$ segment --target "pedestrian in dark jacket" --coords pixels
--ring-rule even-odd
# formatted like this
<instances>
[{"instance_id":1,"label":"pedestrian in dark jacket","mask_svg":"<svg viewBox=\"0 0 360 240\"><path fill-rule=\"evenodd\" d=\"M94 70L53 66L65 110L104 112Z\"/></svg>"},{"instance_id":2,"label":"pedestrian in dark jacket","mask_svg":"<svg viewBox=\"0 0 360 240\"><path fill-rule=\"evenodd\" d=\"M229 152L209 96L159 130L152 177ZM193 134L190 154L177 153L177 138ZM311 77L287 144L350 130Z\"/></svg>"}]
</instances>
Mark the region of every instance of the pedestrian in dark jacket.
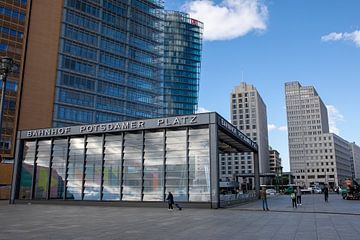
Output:
<instances>
[{"instance_id":1,"label":"pedestrian in dark jacket","mask_svg":"<svg viewBox=\"0 0 360 240\"><path fill-rule=\"evenodd\" d=\"M328 190L327 186L325 186L323 192L324 190L324 194L325 202L328 202Z\"/></svg>"},{"instance_id":2,"label":"pedestrian in dark jacket","mask_svg":"<svg viewBox=\"0 0 360 240\"><path fill-rule=\"evenodd\" d=\"M168 209L169 211L173 210L174 199L172 193L170 192L168 192L168 195L166 199L168 203Z\"/></svg>"},{"instance_id":3,"label":"pedestrian in dark jacket","mask_svg":"<svg viewBox=\"0 0 360 240\"><path fill-rule=\"evenodd\" d=\"M265 188L262 188L261 192L260 190L260 197L262 200L263 211L264 210L269 211L267 200L266 192Z\"/></svg>"}]
</instances>

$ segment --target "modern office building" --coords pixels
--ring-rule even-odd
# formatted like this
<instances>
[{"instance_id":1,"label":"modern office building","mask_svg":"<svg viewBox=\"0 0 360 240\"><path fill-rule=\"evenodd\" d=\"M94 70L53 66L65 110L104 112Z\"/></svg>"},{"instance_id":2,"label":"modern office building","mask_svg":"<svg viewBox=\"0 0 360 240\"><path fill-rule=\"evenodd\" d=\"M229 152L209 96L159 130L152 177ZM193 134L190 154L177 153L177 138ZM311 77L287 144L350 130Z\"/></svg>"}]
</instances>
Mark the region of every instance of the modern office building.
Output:
<instances>
[{"instance_id":1,"label":"modern office building","mask_svg":"<svg viewBox=\"0 0 360 240\"><path fill-rule=\"evenodd\" d=\"M221 207L219 184L219 154L235 152L253 152L255 159L254 171L255 175L257 192L259 192L259 175L257 157L257 144L215 112L192 115L184 115L175 117L139 120L43 129L25 130L18 133L18 139L11 202L21 202L51 201L60 203L66 201L93 201L114 204L164 204L168 191L172 192L176 201L184 204L195 204L213 208Z\"/></svg>"},{"instance_id":2,"label":"modern office building","mask_svg":"<svg viewBox=\"0 0 360 240\"><path fill-rule=\"evenodd\" d=\"M268 135L267 120L266 105L255 87L251 85L243 82L234 88L230 95L230 102L231 118L232 124L247 135L251 139L257 143L259 148L259 165L260 173L269 173L270 170L269 165L269 156ZM221 157L221 177L223 180L230 179L236 180L233 176L244 174L254 174L254 159L251 153L234 153L229 155L225 155ZM246 181L252 185L253 183L253 178L245 179L243 178L238 181Z\"/></svg>"},{"instance_id":3,"label":"modern office building","mask_svg":"<svg viewBox=\"0 0 360 240\"><path fill-rule=\"evenodd\" d=\"M281 165L282 161L281 163L280 153L277 150L272 148L273 147L269 147L269 158L270 172L273 173L277 173L278 169L282 167Z\"/></svg>"},{"instance_id":4,"label":"modern office building","mask_svg":"<svg viewBox=\"0 0 360 240\"><path fill-rule=\"evenodd\" d=\"M75 0L53 1L40 0L31 2L29 33L28 39L20 115L19 129L51 127L62 127L77 124L97 123L159 117L176 114L194 113L197 105L202 24L183 14L166 13L162 0L105 1L91 1ZM171 99L172 103L167 105L167 101ZM180 110L192 108L192 111Z\"/></svg>"},{"instance_id":5,"label":"modern office building","mask_svg":"<svg viewBox=\"0 0 360 240\"><path fill-rule=\"evenodd\" d=\"M21 69L23 58L26 18L27 8L28 4L26 0L2 0L0 3L0 57L11 57L19 68L9 74L7 79L5 100L4 103L2 132L0 142L0 154L3 160L12 157L14 151L17 115L17 107L19 103L19 88L21 76Z\"/></svg>"},{"instance_id":6,"label":"modern office building","mask_svg":"<svg viewBox=\"0 0 360 240\"><path fill-rule=\"evenodd\" d=\"M119 121L127 119L151 118L161 116L162 67L159 63L162 56L163 34L162 1L153 0L119 1L93 1L73 0L55 1L39 0L31 2L29 31L27 47L19 125L20 129L66 126L85 123Z\"/></svg>"},{"instance_id":7,"label":"modern office building","mask_svg":"<svg viewBox=\"0 0 360 240\"><path fill-rule=\"evenodd\" d=\"M198 104L199 85L201 58L203 24L195 19L190 18L188 14L180 12L170 11L166 11L165 16L165 34L164 63L164 112L166 116L189 114L192 114L196 112Z\"/></svg>"},{"instance_id":8,"label":"modern office building","mask_svg":"<svg viewBox=\"0 0 360 240\"><path fill-rule=\"evenodd\" d=\"M350 143L351 154L352 164L353 173L353 177L357 179L360 179L360 147L354 142L352 143Z\"/></svg>"},{"instance_id":9,"label":"modern office building","mask_svg":"<svg viewBox=\"0 0 360 240\"><path fill-rule=\"evenodd\" d=\"M332 187L338 186L347 177L351 177L351 164L349 143L345 140L338 136L329 132L329 128L327 110L325 105L313 86L301 86L299 82L289 82L285 84L285 89L288 129L290 168L293 175L295 184L308 187L315 184L323 185L328 184Z\"/></svg>"}]
</instances>

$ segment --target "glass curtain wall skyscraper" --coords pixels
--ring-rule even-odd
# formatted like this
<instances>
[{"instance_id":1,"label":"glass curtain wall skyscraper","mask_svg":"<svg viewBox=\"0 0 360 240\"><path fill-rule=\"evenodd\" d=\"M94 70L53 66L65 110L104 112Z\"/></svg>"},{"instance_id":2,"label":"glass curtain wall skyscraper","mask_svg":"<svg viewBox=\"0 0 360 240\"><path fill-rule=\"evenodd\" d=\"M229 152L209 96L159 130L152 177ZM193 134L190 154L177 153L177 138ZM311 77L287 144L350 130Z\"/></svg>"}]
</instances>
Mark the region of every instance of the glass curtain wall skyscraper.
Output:
<instances>
[{"instance_id":1,"label":"glass curtain wall skyscraper","mask_svg":"<svg viewBox=\"0 0 360 240\"><path fill-rule=\"evenodd\" d=\"M82 123L120 121L126 119L133 119L157 117L162 115L161 94L163 75L160 61L163 54L163 1L126 0L114 1L109 0L97 1L65 0L64 5L60 38L60 45L58 59L58 66L54 109L53 126L61 126Z\"/></svg>"},{"instance_id":2,"label":"glass curtain wall skyscraper","mask_svg":"<svg viewBox=\"0 0 360 240\"><path fill-rule=\"evenodd\" d=\"M197 111L198 99L200 72L202 40L203 23L191 18L188 14L174 11L165 11L165 31L164 66L164 99L165 115L169 116L174 115L191 114Z\"/></svg>"},{"instance_id":3,"label":"glass curtain wall skyscraper","mask_svg":"<svg viewBox=\"0 0 360 240\"><path fill-rule=\"evenodd\" d=\"M187 114L196 112L198 100L201 44L203 24L183 13L165 11L163 0L94 0L90 1L80 0L48 1L47 0L31 1L30 18L28 29L29 35L27 42L26 61L22 91L22 101L20 111L19 130L50 127L57 127L83 124L129 120Z\"/></svg>"}]
</instances>

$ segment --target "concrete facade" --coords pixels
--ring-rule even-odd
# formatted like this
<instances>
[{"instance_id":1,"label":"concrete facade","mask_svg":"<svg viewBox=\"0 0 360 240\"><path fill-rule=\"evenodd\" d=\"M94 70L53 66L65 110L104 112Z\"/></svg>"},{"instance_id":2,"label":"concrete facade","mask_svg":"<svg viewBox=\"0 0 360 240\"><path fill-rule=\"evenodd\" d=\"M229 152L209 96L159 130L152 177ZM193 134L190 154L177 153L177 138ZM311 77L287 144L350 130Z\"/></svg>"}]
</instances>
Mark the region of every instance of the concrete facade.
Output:
<instances>
[{"instance_id":1,"label":"concrete facade","mask_svg":"<svg viewBox=\"0 0 360 240\"><path fill-rule=\"evenodd\" d=\"M351 152L352 162L353 168L352 166L353 173L353 177L357 179L360 179L360 147L354 142L352 143L350 143Z\"/></svg>"},{"instance_id":2,"label":"concrete facade","mask_svg":"<svg viewBox=\"0 0 360 240\"><path fill-rule=\"evenodd\" d=\"M280 153L275 149L271 149L273 148L269 147L269 156L270 172L272 173L276 173L277 170L280 166L281 168L281 162Z\"/></svg>"},{"instance_id":3,"label":"concrete facade","mask_svg":"<svg viewBox=\"0 0 360 240\"><path fill-rule=\"evenodd\" d=\"M243 82L234 88L230 95L230 102L231 120L232 124L258 144L259 148L259 165L260 173L267 173L270 171L269 162L268 139L267 117L266 106L263 100L255 87L251 85ZM233 179L235 174L252 174L254 167L254 160L251 153L233 154L221 156L220 175L222 179ZM247 183L253 183L251 179L246 179Z\"/></svg>"},{"instance_id":4,"label":"concrete facade","mask_svg":"<svg viewBox=\"0 0 360 240\"><path fill-rule=\"evenodd\" d=\"M308 187L319 184L321 185L328 184L332 187L338 186L347 177L351 177L351 171L350 148L348 142L335 134L329 132L329 128L327 110L325 105L313 86L301 86L299 82L287 82L285 86L289 147L290 167L291 171L294 176L294 183L301 186Z\"/></svg>"}]
</instances>

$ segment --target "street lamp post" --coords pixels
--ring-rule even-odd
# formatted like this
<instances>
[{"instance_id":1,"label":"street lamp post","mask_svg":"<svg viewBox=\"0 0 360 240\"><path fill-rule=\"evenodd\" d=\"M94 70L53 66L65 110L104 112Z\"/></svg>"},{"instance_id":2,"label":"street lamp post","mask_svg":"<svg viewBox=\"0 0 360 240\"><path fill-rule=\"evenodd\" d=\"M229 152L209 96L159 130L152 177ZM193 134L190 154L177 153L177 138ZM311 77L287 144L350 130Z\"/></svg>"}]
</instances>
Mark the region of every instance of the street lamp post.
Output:
<instances>
[{"instance_id":1,"label":"street lamp post","mask_svg":"<svg viewBox=\"0 0 360 240\"><path fill-rule=\"evenodd\" d=\"M2 87L0 103L0 142L2 142L2 131L3 115L4 105L6 89L6 83L8 74L13 71L14 62L12 58L7 57L4 57L0 58L0 76L2 83ZM2 147L4 146L3 144Z\"/></svg>"}]
</instances>

